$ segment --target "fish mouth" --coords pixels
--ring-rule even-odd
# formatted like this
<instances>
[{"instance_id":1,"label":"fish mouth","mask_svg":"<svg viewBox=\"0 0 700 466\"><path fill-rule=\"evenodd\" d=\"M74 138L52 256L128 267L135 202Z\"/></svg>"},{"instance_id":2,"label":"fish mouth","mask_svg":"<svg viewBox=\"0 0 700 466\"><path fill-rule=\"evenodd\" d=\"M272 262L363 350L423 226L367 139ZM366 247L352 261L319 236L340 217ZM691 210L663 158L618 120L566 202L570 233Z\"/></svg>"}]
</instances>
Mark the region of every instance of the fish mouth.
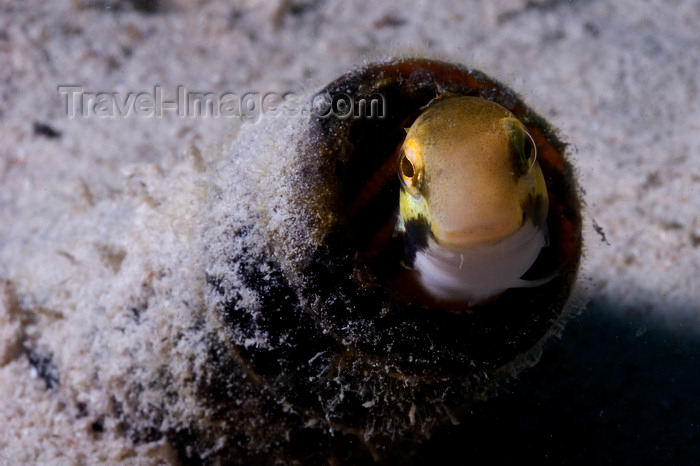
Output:
<instances>
[{"instance_id":1,"label":"fish mouth","mask_svg":"<svg viewBox=\"0 0 700 466\"><path fill-rule=\"evenodd\" d=\"M466 226L461 228L447 229L443 229L435 233L435 239L437 243L444 247L455 250L464 250L472 247L493 245L501 242L513 235L522 227L522 223L515 224L508 221L498 221Z\"/></svg>"}]
</instances>

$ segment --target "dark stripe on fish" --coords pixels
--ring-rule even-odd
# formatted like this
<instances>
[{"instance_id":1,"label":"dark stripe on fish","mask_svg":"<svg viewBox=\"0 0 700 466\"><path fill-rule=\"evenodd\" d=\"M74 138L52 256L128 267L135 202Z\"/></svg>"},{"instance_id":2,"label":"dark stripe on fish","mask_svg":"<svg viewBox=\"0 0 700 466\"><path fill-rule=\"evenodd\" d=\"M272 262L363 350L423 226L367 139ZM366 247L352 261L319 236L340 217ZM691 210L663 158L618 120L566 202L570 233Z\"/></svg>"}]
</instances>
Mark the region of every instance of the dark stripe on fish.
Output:
<instances>
[{"instance_id":1,"label":"dark stripe on fish","mask_svg":"<svg viewBox=\"0 0 700 466\"><path fill-rule=\"evenodd\" d=\"M425 217L421 215L405 221L405 226L407 241L411 243L417 250L425 250L428 246L428 240L430 237L434 237L429 223Z\"/></svg>"}]
</instances>

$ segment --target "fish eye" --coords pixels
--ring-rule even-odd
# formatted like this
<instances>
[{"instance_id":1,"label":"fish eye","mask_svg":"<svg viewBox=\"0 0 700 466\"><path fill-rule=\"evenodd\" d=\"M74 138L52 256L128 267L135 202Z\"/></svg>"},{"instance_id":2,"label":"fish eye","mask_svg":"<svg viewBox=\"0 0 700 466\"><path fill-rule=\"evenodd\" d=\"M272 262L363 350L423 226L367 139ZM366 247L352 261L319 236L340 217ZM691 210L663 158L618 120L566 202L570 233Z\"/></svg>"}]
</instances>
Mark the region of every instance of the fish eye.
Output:
<instances>
[{"instance_id":1,"label":"fish eye","mask_svg":"<svg viewBox=\"0 0 700 466\"><path fill-rule=\"evenodd\" d=\"M402 152L402 153L399 165L402 178L406 180L411 180L415 175L415 169L413 163L404 155L406 154Z\"/></svg>"},{"instance_id":2,"label":"fish eye","mask_svg":"<svg viewBox=\"0 0 700 466\"><path fill-rule=\"evenodd\" d=\"M415 197L420 196L421 185L423 176L420 155L415 153L413 148L409 144L402 147L399 155L397 172L401 184L405 190Z\"/></svg>"},{"instance_id":3,"label":"fish eye","mask_svg":"<svg viewBox=\"0 0 700 466\"><path fill-rule=\"evenodd\" d=\"M534 140L528 131L524 131L526 137L524 143L524 148L523 153L527 160L530 164L529 168L532 168L536 162L537 152Z\"/></svg>"}]
</instances>

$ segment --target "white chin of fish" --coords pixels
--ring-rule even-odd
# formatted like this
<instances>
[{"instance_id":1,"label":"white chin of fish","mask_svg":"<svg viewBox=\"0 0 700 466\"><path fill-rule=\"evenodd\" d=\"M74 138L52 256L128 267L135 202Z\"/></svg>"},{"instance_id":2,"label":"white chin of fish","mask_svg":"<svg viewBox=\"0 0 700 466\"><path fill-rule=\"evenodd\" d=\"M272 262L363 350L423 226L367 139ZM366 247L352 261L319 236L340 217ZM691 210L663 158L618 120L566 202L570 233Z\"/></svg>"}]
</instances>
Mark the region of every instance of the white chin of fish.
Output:
<instances>
[{"instance_id":1,"label":"white chin of fish","mask_svg":"<svg viewBox=\"0 0 700 466\"><path fill-rule=\"evenodd\" d=\"M520 278L534 263L542 248L547 245L547 236L546 225L541 227L536 225L531 221L527 221L517 232L497 244L471 247L463 250L454 250L443 247L431 240L427 249L417 252L414 267L419 274L419 280L425 290L438 300L454 302L463 302L473 305L481 303L510 288L538 286L549 281L552 277L541 280L528 281Z\"/></svg>"}]
</instances>

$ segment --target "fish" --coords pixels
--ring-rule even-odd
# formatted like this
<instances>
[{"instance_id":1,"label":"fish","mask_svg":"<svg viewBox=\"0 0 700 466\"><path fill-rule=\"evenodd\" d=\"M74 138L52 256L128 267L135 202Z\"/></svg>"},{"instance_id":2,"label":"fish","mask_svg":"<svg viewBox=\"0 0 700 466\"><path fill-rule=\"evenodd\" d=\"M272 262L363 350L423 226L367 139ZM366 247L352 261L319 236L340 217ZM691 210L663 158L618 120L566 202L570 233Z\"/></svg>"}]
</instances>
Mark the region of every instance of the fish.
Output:
<instances>
[{"instance_id":1,"label":"fish","mask_svg":"<svg viewBox=\"0 0 700 466\"><path fill-rule=\"evenodd\" d=\"M423 298L431 298L438 302L473 307L493 299L509 288L532 287L546 283L552 277L530 280L522 278L548 243L547 219L549 203L546 182L537 160L537 150L534 140L525 127L510 111L497 103L479 97L446 95L434 99L410 126L398 155L397 172L400 181L399 210L395 231L404 238L405 252L402 264L412 273L410 279L421 289Z\"/></svg>"}]
</instances>

